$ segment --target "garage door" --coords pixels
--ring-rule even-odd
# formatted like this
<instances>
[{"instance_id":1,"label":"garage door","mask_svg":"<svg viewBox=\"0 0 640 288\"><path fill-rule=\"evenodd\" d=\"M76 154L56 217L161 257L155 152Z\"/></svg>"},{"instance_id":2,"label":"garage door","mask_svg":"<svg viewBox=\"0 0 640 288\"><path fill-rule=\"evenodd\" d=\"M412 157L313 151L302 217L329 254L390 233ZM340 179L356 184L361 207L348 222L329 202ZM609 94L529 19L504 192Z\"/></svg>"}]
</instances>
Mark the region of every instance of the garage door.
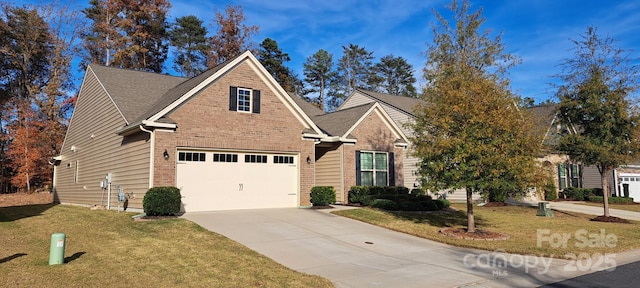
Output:
<instances>
[{"instance_id":1,"label":"garage door","mask_svg":"<svg viewBox=\"0 0 640 288\"><path fill-rule=\"evenodd\" d=\"M194 151L182 150L178 153L177 166L177 187L181 189L183 208L185 212L220 210L298 207L298 155L267 153L216 151Z\"/></svg>"},{"instance_id":2,"label":"garage door","mask_svg":"<svg viewBox=\"0 0 640 288\"><path fill-rule=\"evenodd\" d=\"M620 185L620 194L623 195L625 185L628 185L629 193L629 197L633 198L635 202L640 202L640 174L635 174L619 173Z\"/></svg>"}]
</instances>

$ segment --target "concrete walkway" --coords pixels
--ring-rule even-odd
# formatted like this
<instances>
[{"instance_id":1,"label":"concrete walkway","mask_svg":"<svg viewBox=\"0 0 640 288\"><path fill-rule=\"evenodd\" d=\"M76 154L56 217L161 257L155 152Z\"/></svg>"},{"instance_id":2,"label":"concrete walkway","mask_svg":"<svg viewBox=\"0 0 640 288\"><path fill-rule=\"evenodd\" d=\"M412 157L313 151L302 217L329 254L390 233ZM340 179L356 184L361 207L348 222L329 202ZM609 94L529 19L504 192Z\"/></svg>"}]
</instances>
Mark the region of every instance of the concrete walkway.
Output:
<instances>
[{"instance_id":1,"label":"concrete walkway","mask_svg":"<svg viewBox=\"0 0 640 288\"><path fill-rule=\"evenodd\" d=\"M593 206L583 205L580 203L586 203L581 201L560 201L556 202L550 202L550 208L554 210L564 211L575 212L586 214L599 216L604 214L603 207L601 206ZM640 212L636 212L610 208L610 215L621 218L631 220L640 221ZM537 206L537 202L526 202L526 205Z\"/></svg>"},{"instance_id":2,"label":"concrete walkway","mask_svg":"<svg viewBox=\"0 0 640 288\"><path fill-rule=\"evenodd\" d=\"M331 214L330 210L290 209L279 209L243 210L187 213L183 216L205 228L230 238L290 268L304 273L320 275L329 279L338 287L535 287L579 276L590 272L571 271L567 268L570 263L565 260L502 253L498 251L487 251L459 248L397 232ZM620 265L640 259L640 250L617 255L616 262Z\"/></svg>"}]
</instances>

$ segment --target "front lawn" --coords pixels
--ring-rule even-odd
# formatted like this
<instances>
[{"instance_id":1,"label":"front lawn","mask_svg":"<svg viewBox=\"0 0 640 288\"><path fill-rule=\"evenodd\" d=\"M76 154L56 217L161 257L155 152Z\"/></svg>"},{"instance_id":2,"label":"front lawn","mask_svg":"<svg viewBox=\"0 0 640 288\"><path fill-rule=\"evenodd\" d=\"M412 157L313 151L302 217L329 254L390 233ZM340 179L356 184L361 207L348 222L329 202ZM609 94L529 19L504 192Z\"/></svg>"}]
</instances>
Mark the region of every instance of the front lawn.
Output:
<instances>
[{"instance_id":1,"label":"front lawn","mask_svg":"<svg viewBox=\"0 0 640 288\"><path fill-rule=\"evenodd\" d=\"M418 236L424 238L457 246L482 249L492 251L504 251L512 253L565 258L584 253L591 255L617 252L640 248L640 223L632 221L632 224L607 223L590 221L594 216L568 212L554 211L555 217L549 218L536 216L537 208L533 207L508 206L500 207L474 207L477 229L505 233L511 236L508 240L491 241L483 240L466 240L450 238L439 233L440 229L447 227L466 227L466 204L451 204L459 211L446 213L431 213L391 212L368 208L338 211L333 213L390 229Z\"/></svg>"},{"instance_id":2,"label":"front lawn","mask_svg":"<svg viewBox=\"0 0 640 288\"><path fill-rule=\"evenodd\" d=\"M91 211L87 208L48 204L0 208L0 287L333 287L332 283L324 278L299 273L285 267L225 237L208 231L185 219L175 219L145 222L133 222L130 213L110 211ZM51 233L61 232L66 234L65 264L48 266Z\"/></svg>"}]
</instances>

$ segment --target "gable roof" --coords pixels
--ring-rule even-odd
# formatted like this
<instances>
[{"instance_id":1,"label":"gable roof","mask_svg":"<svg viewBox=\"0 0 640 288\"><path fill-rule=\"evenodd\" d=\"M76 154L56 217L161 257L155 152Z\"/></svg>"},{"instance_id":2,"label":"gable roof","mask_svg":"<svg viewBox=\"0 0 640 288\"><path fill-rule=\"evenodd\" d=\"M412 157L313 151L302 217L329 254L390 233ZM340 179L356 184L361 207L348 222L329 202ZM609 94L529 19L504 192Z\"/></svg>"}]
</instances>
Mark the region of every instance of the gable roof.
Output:
<instances>
[{"instance_id":1,"label":"gable roof","mask_svg":"<svg viewBox=\"0 0 640 288\"><path fill-rule=\"evenodd\" d=\"M346 132L350 130L361 118L365 116L372 106L374 106L375 102L361 105L320 115L314 116L313 119L322 130L329 135L333 136L346 137Z\"/></svg>"},{"instance_id":2,"label":"gable roof","mask_svg":"<svg viewBox=\"0 0 640 288\"><path fill-rule=\"evenodd\" d=\"M414 98L403 96L380 93L366 90L358 88L356 88L352 94L359 93L368 97L376 101L378 101L395 108L403 112L412 116L415 116L413 111L416 106L425 103L424 101L418 98Z\"/></svg>"},{"instance_id":3,"label":"gable roof","mask_svg":"<svg viewBox=\"0 0 640 288\"><path fill-rule=\"evenodd\" d=\"M329 136L320 141L329 142L341 141L346 142L356 142L357 140L350 133L368 116L373 113L380 115L381 119L397 138L396 145L401 146L406 146L408 140L404 134L396 124L384 110L380 104L376 102L369 103L311 117L316 124Z\"/></svg>"},{"instance_id":4,"label":"gable roof","mask_svg":"<svg viewBox=\"0 0 640 288\"><path fill-rule=\"evenodd\" d=\"M546 149L554 149L562 135L566 133L576 133L576 128L572 125L567 126L559 122L557 109L558 105L556 104L545 104L528 108L529 112L532 114L534 125L535 133L537 133L540 140Z\"/></svg>"},{"instance_id":5,"label":"gable roof","mask_svg":"<svg viewBox=\"0 0 640 288\"><path fill-rule=\"evenodd\" d=\"M276 81L251 53L247 51L191 79L145 72L93 65L89 68L96 76L112 99L114 103L125 119L126 125L117 132L124 135L139 130L140 126L175 129L176 123L166 116L171 112L212 83L242 63L247 63L256 71L258 76L275 92L276 96L285 104L304 127L304 137L321 138L326 136L321 131L303 110L298 106L296 102Z\"/></svg>"},{"instance_id":6,"label":"gable roof","mask_svg":"<svg viewBox=\"0 0 640 288\"><path fill-rule=\"evenodd\" d=\"M137 119L148 109L149 103L153 103L160 99L162 95L175 86L184 81L186 78L133 70L102 66L97 64L90 64L87 68L87 73L93 73L114 103L128 125Z\"/></svg>"}]
</instances>

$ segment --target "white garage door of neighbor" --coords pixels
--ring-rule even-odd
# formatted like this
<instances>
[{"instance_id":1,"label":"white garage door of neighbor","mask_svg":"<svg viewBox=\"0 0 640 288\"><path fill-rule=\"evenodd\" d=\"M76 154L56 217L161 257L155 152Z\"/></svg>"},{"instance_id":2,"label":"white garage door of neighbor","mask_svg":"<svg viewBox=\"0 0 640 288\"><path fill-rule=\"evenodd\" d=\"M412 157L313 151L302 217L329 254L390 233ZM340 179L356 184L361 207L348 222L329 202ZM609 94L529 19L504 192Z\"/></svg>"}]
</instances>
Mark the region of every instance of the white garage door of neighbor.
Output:
<instances>
[{"instance_id":1,"label":"white garage door of neighbor","mask_svg":"<svg viewBox=\"0 0 640 288\"><path fill-rule=\"evenodd\" d=\"M620 184L620 194L623 195L624 191L623 189L625 183L629 185L629 197L633 198L635 202L640 202L640 174L635 174L621 173L619 174Z\"/></svg>"},{"instance_id":2,"label":"white garage door of neighbor","mask_svg":"<svg viewBox=\"0 0 640 288\"><path fill-rule=\"evenodd\" d=\"M211 151L178 151L176 183L181 192L184 212L220 210L298 207L298 156L282 154L245 152Z\"/></svg>"}]
</instances>

